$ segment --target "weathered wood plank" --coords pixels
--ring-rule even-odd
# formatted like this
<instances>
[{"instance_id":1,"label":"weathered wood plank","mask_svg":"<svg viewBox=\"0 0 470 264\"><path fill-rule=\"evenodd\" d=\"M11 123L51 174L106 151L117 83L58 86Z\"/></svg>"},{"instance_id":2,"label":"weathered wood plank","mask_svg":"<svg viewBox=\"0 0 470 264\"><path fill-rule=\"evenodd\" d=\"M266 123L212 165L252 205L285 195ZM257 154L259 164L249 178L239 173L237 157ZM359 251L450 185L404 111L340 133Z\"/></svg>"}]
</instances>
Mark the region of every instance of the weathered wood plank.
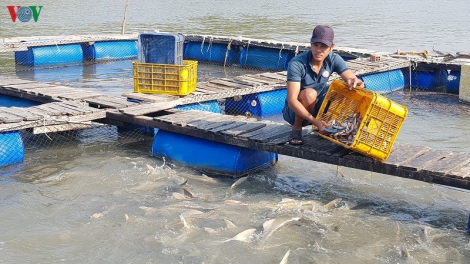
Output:
<instances>
[{"instance_id":1,"label":"weathered wood plank","mask_svg":"<svg viewBox=\"0 0 470 264\"><path fill-rule=\"evenodd\" d=\"M0 85L1 87L5 87L11 85L23 84L30 83L37 83L34 81L26 80L17 78L13 78L3 77L0 80Z\"/></svg>"},{"instance_id":2,"label":"weathered wood plank","mask_svg":"<svg viewBox=\"0 0 470 264\"><path fill-rule=\"evenodd\" d=\"M434 162L448 155L450 155L450 152L446 151L434 150L430 150L432 151L425 152L424 154L402 164L399 167L406 169L415 171L417 170L421 170L426 164L430 162Z\"/></svg>"},{"instance_id":3,"label":"weathered wood plank","mask_svg":"<svg viewBox=\"0 0 470 264\"><path fill-rule=\"evenodd\" d=\"M10 114L15 115L19 117L22 117L24 121L32 121L41 119L44 116L40 115L36 115L30 112L29 112L24 108L18 107L14 107L6 108L0 107L1 111L6 112Z\"/></svg>"},{"instance_id":4,"label":"weathered wood plank","mask_svg":"<svg viewBox=\"0 0 470 264\"><path fill-rule=\"evenodd\" d=\"M242 126L246 124L246 122L238 121L236 122L235 122L228 124L216 127L209 130L210 132L214 132L214 133L218 132L222 132L222 131L236 128Z\"/></svg>"},{"instance_id":5,"label":"weathered wood plank","mask_svg":"<svg viewBox=\"0 0 470 264\"><path fill-rule=\"evenodd\" d=\"M283 133L290 132L292 129L290 125L281 125L276 127L275 127L271 130L264 133L253 136L249 138L250 140L259 141L266 141L274 137L276 137Z\"/></svg>"},{"instance_id":6,"label":"weathered wood plank","mask_svg":"<svg viewBox=\"0 0 470 264\"><path fill-rule=\"evenodd\" d=\"M469 162L470 162L470 156L466 153L451 153L450 155L443 157L443 158L424 166L422 169L424 172L437 175L443 175L454 169L460 168L463 165Z\"/></svg>"},{"instance_id":7,"label":"weathered wood plank","mask_svg":"<svg viewBox=\"0 0 470 264\"><path fill-rule=\"evenodd\" d=\"M134 115L132 116L142 115L159 112L160 111L169 109L175 107L184 103L184 99L179 99L171 101L155 103L143 104L135 106L130 106L127 108L120 109L121 112L128 115Z\"/></svg>"},{"instance_id":8,"label":"weathered wood plank","mask_svg":"<svg viewBox=\"0 0 470 264\"><path fill-rule=\"evenodd\" d=\"M390 155L387 160L386 163L391 164L398 166L409 161L418 157L431 150L431 148L422 146L415 146L408 144L395 144Z\"/></svg>"},{"instance_id":9,"label":"weathered wood plank","mask_svg":"<svg viewBox=\"0 0 470 264\"><path fill-rule=\"evenodd\" d=\"M454 178L463 178L470 179L470 162L463 164L460 168L456 168L446 173L446 176Z\"/></svg>"},{"instance_id":10,"label":"weathered wood plank","mask_svg":"<svg viewBox=\"0 0 470 264\"><path fill-rule=\"evenodd\" d=\"M227 135L236 136L240 134L250 132L266 126L266 124L264 123L260 123L250 122L241 126L230 129L223 131L222 132L222 133Z\"/></svg>"},{"instance_id":11,"label":"weathered wood plank","mask_svg":"<svg viewBox=\"0 0 470 264\"><path fill-rule=\"evenodd\" d=\"M24 118L16 115L14 115L4 111L0 108L0 122L7 123L17 123L23 121Z\"/></svg>"}]
</instances>

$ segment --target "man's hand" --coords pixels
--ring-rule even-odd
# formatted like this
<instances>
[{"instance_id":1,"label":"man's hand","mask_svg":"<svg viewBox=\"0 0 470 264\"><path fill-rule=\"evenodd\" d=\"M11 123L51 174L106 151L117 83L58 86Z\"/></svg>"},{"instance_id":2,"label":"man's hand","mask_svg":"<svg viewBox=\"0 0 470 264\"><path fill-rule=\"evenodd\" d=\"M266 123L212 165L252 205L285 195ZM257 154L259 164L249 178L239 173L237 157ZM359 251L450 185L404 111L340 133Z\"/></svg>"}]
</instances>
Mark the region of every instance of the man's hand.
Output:
<instances>
[{"instance_id":1,"label":"man's hand","mask_svg":"<svg viewBox=\"0 0 470 264\"><path fill-rule=\"evenodd\" d=\"M348 78L346 82L350 90L352 90L358 86L364 88L364 82L361 80L357 78L350 78L349 80Z\"/></svg>"}]
</instances>

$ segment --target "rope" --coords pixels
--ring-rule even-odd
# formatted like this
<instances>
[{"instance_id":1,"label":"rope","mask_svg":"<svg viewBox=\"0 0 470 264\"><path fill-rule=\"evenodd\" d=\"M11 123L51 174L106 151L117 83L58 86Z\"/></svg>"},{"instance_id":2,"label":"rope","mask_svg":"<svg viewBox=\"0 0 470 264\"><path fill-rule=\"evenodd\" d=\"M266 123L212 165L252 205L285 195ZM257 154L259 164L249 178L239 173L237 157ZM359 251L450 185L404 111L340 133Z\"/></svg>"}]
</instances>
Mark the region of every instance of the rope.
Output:
<instances>
[{"instance_id":1,"label":"rope","mask_svg":"<svg viewBox=\"0 0 470 264\"><path fill-rule=\"evenodd\" d=\"M227 60L229 52L231 49L231 47L232 39L230 39L229 43L228 43L225 55L224 63L223 65L225 71L225 69Z\"/></svg>"},{"instance_id":2,"label":"rope","mask_svg":"<svg viewBox=\"0 0 470 264\"><path fill-rule=\"evenodd\" d=\"M202 55L203 53L204 55L203 48L203 47L205 43L205 37L204 35L201 43L201 51L200 49Z\"/></svg>"},{"instance_id":3,"label":"rope","mask_svg":"<svg viewBox=\"0 0 470 264\"><path fill-rule=\"evenodd\" d=\"M282 46L280 50L279 51L278 60L277 67L279 67L280 61L282 57L282 52L284 48L284 44L282 44Z\"/></svg>"}]
</instances>

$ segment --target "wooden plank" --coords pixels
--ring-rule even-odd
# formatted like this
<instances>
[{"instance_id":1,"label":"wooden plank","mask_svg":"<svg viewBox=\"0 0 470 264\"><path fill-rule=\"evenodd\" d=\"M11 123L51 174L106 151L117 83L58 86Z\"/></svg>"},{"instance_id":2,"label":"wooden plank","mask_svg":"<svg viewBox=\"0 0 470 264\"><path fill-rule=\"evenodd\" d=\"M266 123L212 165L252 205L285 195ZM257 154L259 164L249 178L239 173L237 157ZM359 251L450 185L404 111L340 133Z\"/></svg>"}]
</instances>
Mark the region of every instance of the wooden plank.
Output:
<instances>
[{"instance_id":1,"label":"wooden plank","mask_svg":"<svg viewBox=\"0 0 470 264\"><path fill-rule=\"evenodd\" d=\"M470 178L470 162L465 164L459 168L456 168L446 173L447 178L448 177L461 178Z\"/></svg>"},{"instance_id":2,"label":"wooden plank","mask_svg":"<svg viewBox=\"0 0 470 264\"><path fill-rule=\"evenodd\" d=\"M36 109L40 109L46 111L46 114L51 116L66 115L67 113L64 108L58 108L53 106L52 103L47 103L49 104L38 105L40 106L35 106Z\"/></svg>"},{"instance_id":3,"label":"wooden plank","mask_svg":"<svg viewBox=\"0 0 470 264\"><path fill-rule=\"evenodd\" d=\"M224 88L219 86L206 84L207 83L198 83L197 88L197 89L201 88L205 90L215 92L217 93L223 90L231 90L231 88Z\"/></svg>"},{"instance_id":4,"label":"wooden plank","mask_svg":"<svg viewBox=\"0 0 470 264\"><path fill-rule=\"evenodd\" d=\"M422 146L415 146L408 144L395 144L390 155L387 160L386 163L396 165L394 166L399 166L399 165L407 162L418 157L431 150L431 148Z\"/></svg>"},{"instance_id":5,"label":"wooden plank","mask_svg":"<svg viewBox=\"0 0 470 264\"><path fill-rule=\"evenodd\" d=\"M260 134L253 136L249 138L250 140L261 141L267 141L272 138L274 137L278 137L280 135L284 133L289 132L293 129L292 128L290 125L281 125L276 127L275 127L271 130L265 133Z\"/></svg>"},{"instance_id":6,"label":"wooden plank","mask_svg":"<svg viewBox=\"0 0 470 264\"><path fill-rule=\"evenodd\" d=\"M245 80L254 81L255 81L260 83L264 85L276 85L282 83L279 81L275 81L271 79L265 78L261 77L263 76L248 75L244 75L239 77Z\"/></svg>"},{"instance_id":7,"label":"wooden plank","mask_svg":"<svg viewBox=\"0 0 470 264\"><path fill-rule=\"evenodd\" d=\"M130 115L136 116L137 115L142 115L151 113L155 113L160 111L169 109L182 104L184 103L184 100L180 99L176 100L175 100L167 102L163 102L146 104L142 104L135 106L131 106L127 108L121 109L119 111L125 114Z\"/></svg>"},{"instance_id":8,"label":"wooden plank","mask_svg":"<svg viewBox=\"0 0 470 264\"><path fill-rule=\"evenodd\" d=\"M0 86L5 87L11 85L23 84L30 83L36 83L33 81L16 78L14 78L2 77L0 80Z\"/></svg>"},{"instance_id":9,"label":"wooden plank","mask_svg":"<svg viewBox=\"0 0 470 264\"><path fill-rule=\"evenodd\" d=\"M0 122L7 123L15 123L23 121L23 117L20 117L16 115L11 114L7 112L3 111L0 108Z\"/></svg>"},{"instance_id":10,"label":"wooden plank","mask_svg":"<svg viewBox=\"0 0 470 264\"><path fill-rule=\"evenodd\" d=\"M3 87L11 90L20 91L25 91L29 89L46 88L51 85L37 82L28 82L26 83L12 84L8 85L4 85Z\"/></svg>"},{"instance_id":11,"label":"wooden plank","mask_svg":"<svg viewBox=\"0 0 470 264\"><path fill-rule=\"evenodd\" d=\"M236 89L252 87L254 86L246 83L235 82L234 80L228 79L215 79L217 80L212 80L208 83L213 84L215 84L222 85L229 88Z\"/></svg>"},{"instance_id":12,"label":"wooden plank","mask_svg":"<svg viewBox=\"0 0 470 264\"><path fill-rule=\"evenodd\" d=\"M250 132L239 134L238 137L245 138L249 138L260 134L267 133L273 129L277 128L283 125L283 124L269 121L264 123L267 125L266 126L256 130Z\"/></svg>"},{"instance_id":13,"label":"wooden plank","mask_svg":"<svg viewBox=\"0 0 470 264\"><path fill-rule=\"evenodd\" d=\"M422 171L427 172L434 175L443 175L454 169L460 168L463 165L469 162L470 162L470 156L466 153L451 153L450 155L446 156L445 157L427 165L423 167Z\"/></svg>"},{"instance_id":14,"label":"wooden plank","mask_svg":"<svg viewBox=\"0 0 470 264\"><path fill-rule=\"evenodd\" d=\"M286 131L285 133L282 133L275 137L273 137L266 141L266 143L275 144L281 144L286 143L289 141L290 131ZM302 130L302 136L308 135L308 134L312 133L312 129L311 126L307 126L309 127L303 127Z\"/></svg>"},{"instance_id":15,"label":"wooden plank","mask_svg":"<svg viewBox=\"0 0 470 264\"><path fill-rule=\"evenodd\" d=\"M151 94L137 93L131 92L133 93L123 93L122 96L128 98L146 102L165 102L178 99L180 98L176 96L165 95L155 94Z\"/></svg>"},{"instance_id":16,"label":"wooden plank","mask_svg":"<svg viewBox=\"0 0 470 264\"><path fill-rule=\"evenodd\" d=\"M185 127L189 121L194 120L194 119L199 117L200 116L202 111L186 111L189 113L181 114L177 114L172 121L172 125L173 124L180 126Z\"/></svg>"},{"instance_id":17,"label":"wooden plank","mask_svg":"<svg viewBox=\"0 0 470 264\"><path fill-rule=\"evenodd\" d=\"M40 134L56 132L83 129L90 128L91 126L91 122L87 123L70 123L55 125L51 125L34 127L33 130L33 134Z\"/></svg>"},{"instance_id":18,"label":"wooden plank","mask_svg":"<svg viewBox=\"0 0 470 264\"><path fill-rule=\"evenodd\" d=\"M221 132L223 134L234 136L236 136L240 134L250 132L266 126L266 124L264 123L260 123L250 122L241 126L226 130Z\"/></svg>"},{"instance_id":19,"label":"wooden plank","mask_svg":"<svg viewBox=\"0 0 470 264\"><path fill-rule=\"evenodd\" d=\"M37 115L27 111L28 108L14 107L6 108L0 107L1 111L6 112L10 114L15 115L19 117L23 118L24 121L32 121L41 119L45 116L39 115Z\"/></svg>"},{"instance_id":20,"label":"wooden plank","mask_svg":"<svg viewBox=\"0 0 470 264\"><path fill-rule=\"evenodd\" d=\"M184 111L182 112L163 116L155 117L154 120L158 120L158 121L167 123L175 125L182 125L182 123L186 123L189 120L191 120L196 117L201 116L201 112L200 114L199 111Z\"/></svg>"},{"instance_id":21,"label":"wooden plank","mask_svg":"<svg viewBox=\"0 0 470 264\"><path fill-rule=\"evenodd\" d=\"M286 83L286 77L282 75L280 75L276 73L266 72L267 73L262 73L258 75L266 77L276 80L278 80L278 81Z\"/></svg>"},{"instance_id":22,"label":"wooden plank","mask_svg":"<svg viewBox=\"0 0 470 264\"><path fill-rule=\"evenodd\" d=\"M224 116L219 114L206 114L208 115L203 115L199 116L196 118L187 122L187 126L190 127L198 128L198 127L208 123L209 122L220 121L224 120ZM209 113L211 112L206 112Z\"/></svg>"},{"instance_id":23,"label":"wooden plank","mask_svg":"<svg viewBox=\"0 0 470 264\"><path fill-rule=\"evenodd\" d=\"M221 84L211 83L213 82L208 82L203 84L205 88L209 87L214 89L214 90L218 92L227 91L233 91L231 90L236 89L240 87L229 86ZM219 81L221 80L216 80ZM215 79L214 81L216 81Z\"/></svg>"},{"instance_id":24,"label":"wooden plank","mask_svg":"<svg viewBox=\"0 0 470 264\"><path fill-rule=\"evenodd\" d=\"M426 164L430 162L434 162L448 155L450 155L450 152L446 151L435 150L431 150L429 151L424 153L424 154L402 164L398 167L405 169L414 171L418 171L422 169Z\"/></svg>"},{"instance_id":25,"label":"wooden plank","mask_svg":"<svg viewBox=\"0 0 470 264\"><path fill-rule=\"evenodd\" d=\"M236 122L241 120L237 118L233 118L232 116L220 115L220 117L216 118L210 118L204 121L199 122L191 124L193 126L198 129L203 130L208 130L225 124L232 123Z\"/></svg>"},{"instance_id":26,"label":"wooden plank","mask_svg":"<svg viewBox=\"0 0 470 264\"><path fill-rule=\"evenodd\" d=\"M267 85L263 83L258 81L253 81L246 78L243 78L243 76L238 76L240 77L236 77L232 80L235 82L242 84L254 86L258 86Z\"/></svg>"},{"instance_id":27,"label":"wooden plank","mask_svg":"<svg viewBox=\"0 0 470 264\"><path fill-rule=\"evenodd\" d=\"M124 108L130 106L135 106L136 104L137 103L127 101L126 99L113 97L102 95L102 96L84 99L87 103L94 105L97 105L101 107L112 108Z\"/></svg>"},{"instance_id":28,"label":"wooden plank","mask_svg":"<svg viewBox=\"0 0 470 264\"><path fill-rule=\"evenodd\" d=\"M209 130L211 132L215 132L213 133L220 132L221 132L225 130L233 129L235 128L246 124L246 122L238 121L235 122L216 127Z\"/></svg>"}]
</instances>

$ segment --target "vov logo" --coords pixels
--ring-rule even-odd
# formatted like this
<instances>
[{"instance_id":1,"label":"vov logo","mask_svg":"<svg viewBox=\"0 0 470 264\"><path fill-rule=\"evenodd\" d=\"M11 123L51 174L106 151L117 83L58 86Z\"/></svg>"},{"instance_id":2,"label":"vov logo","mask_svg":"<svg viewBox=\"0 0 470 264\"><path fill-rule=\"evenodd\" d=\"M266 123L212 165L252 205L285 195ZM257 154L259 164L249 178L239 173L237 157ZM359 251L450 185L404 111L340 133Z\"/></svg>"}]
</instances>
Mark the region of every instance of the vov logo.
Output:
<instances>
[{"instance_id":1,"label":"vov logo","mask_svg":"<svg viewBox=\"0 0 470 264\"><path fill-rule=\"evenodd\" d=\"M6 6L9 11L11 18L13 22L16 22L17 17L19 21L24 22L29 22L32 17L36 23L38 19L43 6Z\"/></svg>"}]
</instances>

